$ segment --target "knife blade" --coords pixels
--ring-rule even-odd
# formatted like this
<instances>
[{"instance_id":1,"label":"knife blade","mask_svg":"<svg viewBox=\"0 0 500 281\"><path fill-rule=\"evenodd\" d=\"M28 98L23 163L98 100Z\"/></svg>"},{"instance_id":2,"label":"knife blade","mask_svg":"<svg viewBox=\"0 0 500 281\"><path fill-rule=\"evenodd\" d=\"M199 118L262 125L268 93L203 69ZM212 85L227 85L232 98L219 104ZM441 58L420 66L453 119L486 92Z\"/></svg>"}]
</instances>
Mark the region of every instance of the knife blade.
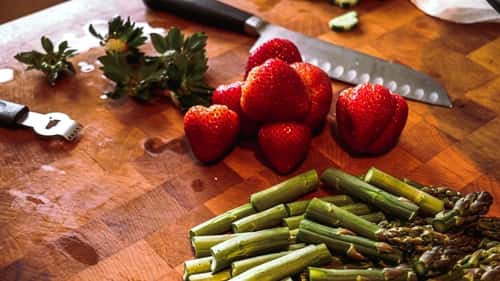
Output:
<instances>
[{"instance_id":1,"label":"knife blade","mask_svg":"<svg viewBox=\"0 0 500 281\"><path fill-rule=\"evenodd\" d=\"M445 88L431 77L401 64L392 61L388 61L331 43L316 39L268 22L263 19L249 13L215 0L196 1L192 0L142 0L151 9L164 11L203 23L250 35L259 37L251 49L256 48L266 41L276 37L288 39L297 45L304 61L315 65L323 69L331 78L351 84L359 84L369 82L383 85L392 91L406 98L430 104L448 107L452 107L451 101Z\"/></svg>"}]
</instances>

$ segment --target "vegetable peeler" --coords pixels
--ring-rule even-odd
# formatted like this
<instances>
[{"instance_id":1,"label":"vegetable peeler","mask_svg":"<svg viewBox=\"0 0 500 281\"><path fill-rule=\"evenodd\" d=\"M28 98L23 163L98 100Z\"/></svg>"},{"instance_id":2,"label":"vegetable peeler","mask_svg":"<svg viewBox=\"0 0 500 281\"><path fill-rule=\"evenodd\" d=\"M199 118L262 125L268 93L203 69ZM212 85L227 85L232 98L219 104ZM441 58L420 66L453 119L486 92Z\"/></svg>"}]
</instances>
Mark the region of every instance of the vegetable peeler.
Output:
<instances>
[{"instance_id":1,"label":"vegetable peeler","mask_svg":"<svg viewBox=\"0 0 500 281\"><path fill-rule=\"evenodd\" d=\"M10 102L0 99L0 127L12 127L16 125L21 125L34 128L33 129L38 135L50 137L55 136L60 136L69 141L74 140L77 136L82 127L80 124L73 120L67 115L63 113L56 112L44 114L34 112L30 112L29 108L25 105Z\"/></svg>"}]
</instances>

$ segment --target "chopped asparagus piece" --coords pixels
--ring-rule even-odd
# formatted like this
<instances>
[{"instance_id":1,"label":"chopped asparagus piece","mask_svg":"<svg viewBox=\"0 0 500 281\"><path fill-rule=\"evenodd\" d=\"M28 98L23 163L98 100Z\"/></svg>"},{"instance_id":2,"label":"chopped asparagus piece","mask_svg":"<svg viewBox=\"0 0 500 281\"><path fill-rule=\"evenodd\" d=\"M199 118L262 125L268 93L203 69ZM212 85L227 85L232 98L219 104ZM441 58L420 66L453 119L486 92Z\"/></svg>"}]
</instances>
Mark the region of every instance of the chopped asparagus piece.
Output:
<instances>
[{"instance_id":1,"label":"chopped asparagus piece","mask_svg":"<svg viewBox=\"0 0 500 281\"><path fill-rule=\"evenodd\" d=\"M355 177L336 169L329 168L322 174L321 178L325 183L328 186L344 192L365 202L375 206L387 213L406 220L412 220L416 215L419 207L413 203L403 198L399 198L367 183Z\"/></svg>"},{"instance_id":2,"label":"chopped asparagus piece","mask_svg":"<svg viewBox=\"0 0 500 281\"><path fill-rule=\"evenodd\" d=\"M241 235L216 245L211 248L211 254L213 258L211 266L212 273L216 273L229 266L234 261L259 255L287 249L289 245L289 241L290 233L288 228L284 227L279 227L281 228L268 229Z\"/></svg>"},{"instance_id":3,"label":"chopped asparagus piece","mask_svg":"<svg viewBox=\"0 0 500 281\"><path fill-rule=\"evenodd\" d=\"M209 235L222 234L228 232L231 228L231 224L232 222L242 218L256 213L252 205L248 203L234 209L230 210L207 221L192 228L189 233L190 237L202 235Z\"/></svg>"},{"instance_id":4,"label":"chopped asparagus piece","mask_svg":"<svg viewBox=\"0 0 500 281\"><path fill-rule=\"evenodd\" d=\"M390 193L407 198L418 205L422 211L427 214L434 215L444 209L444 202L437 198L402 181L396 178L373 167L368 170L365 176L365 181L381 188Z\"/></svg>"},{"instance_id":5,"label":"chopped asparagus piece","mask_svg":"<svg viewBox=\"0 0 500 281\"><path fill-rule=\"evenodd\" d=\"M330 20L328 24L331 30L342 32L343 31L347 31L353 29L358 23L357 12L355 11L351 11L344 14L334 18Z\"/></svg>"},{"instance_id":6,"label":"chopped asparagus piece","mask_svg":"<svg viewBox=\"0 0 500 281\"><path fill-rule=\"evenodd\" d=\"M279 204L290 202L316 189L319 182L318 174L314 169L301 174L284 181L269 188L251 195L250 200L251 204L256 210L261 211L272 207Z\"/></svg>"},{"instance_id":7,"label":"chopped asparagus piece","mask_svg":"<svg viewBox=\"0 0 500 281\"><path fill-rule=\"evenodd\" d=\"M188 280L191 281L226 281L231 279L231 275L229 270L225 270L214 274L214 273L209 272L191 275L189 276Z\"/></svg>"},{"instance_id":8,"label":"chopped asparagus piece","mask_svg":"<svg viewBox=\"0 0 500 281\"><path fill-rule=\"evenodd\" d=\"M185 261L184 264L184 270L183 279L184 281L188 281L189 276L192 275L202 273L210 272L212 258L210 257L206 257L204 258L194 259Z\"/></svg>"},{"instance_id":9,"label":"chopped asparagus piece","mask_svg":"<svg viewBox=\"0 0 500 281\"><path fill-rule=\"evenodd\" d=\"M310 245L304 248L290 253L284 256L260 265L249 270L233 278L234 281L249 281L272 280L279 280L299 273L309 266L319 266L327 264L331 261L331 255L326 245L321 244L319 245Z\"/></svg>"},{"instance_id":10,"label":"chopped asparagus piece","mask_svg":"<svg viewBox=\"0 0 500 281\"><path fill-rule=\"evenodd\" d=\"M232 223L232 228L235 233L245 232L256 231L280 225L282 221L282 219L288 216L288 213L284 204L280 204L268 209L240 219Z\"/></svg>"},{"instance_id":11,"label":"chopped asparagus piece","mask_svg":"<svg viewBox=\"0 0 500 281\"><path fill-rule=\"evenodd\" d=\"M292 202L287 204L286 203L287 210L290 216L294 216L301 215L306 211L308 205L311 200L303 200L301 201ZM350 204L353 204L354 202L350 196L346 195L338 195L334 196L330 196L320 197L319 199L323 200L324 201L336 204L338 206L342 206Z\"/></svg>"}]
</instances>

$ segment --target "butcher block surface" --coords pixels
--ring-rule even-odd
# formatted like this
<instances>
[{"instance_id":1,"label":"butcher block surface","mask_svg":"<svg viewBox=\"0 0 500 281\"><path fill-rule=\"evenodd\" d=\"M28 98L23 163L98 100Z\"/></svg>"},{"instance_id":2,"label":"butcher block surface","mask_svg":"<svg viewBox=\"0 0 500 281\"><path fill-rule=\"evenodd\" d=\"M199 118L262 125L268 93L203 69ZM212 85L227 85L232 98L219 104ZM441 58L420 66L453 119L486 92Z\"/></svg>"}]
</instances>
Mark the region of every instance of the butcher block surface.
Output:
<instances>
[{"instance_id":1,"label":"butcher block surface","mask_svg":"<svg viewBox=\"0 0 500 281\"><path fill-rule=\"evenodd\" d=\"M193 158L183 132L182 114L164 98L147 105L128 99L113 101L100 98L102 92L110 90L112 86L98 69L88 72L81 71L78 62L94 64L104 50L97 46L71 59L77 69L77 76L59 82L55 87L48 86L42 74L36 71L25 72L25 67L12 58L18 52L39 48L42 34L55 39L84 37L80 44L97 42L85 32L87 23L107 20L118 14L157 28L179 27L186 32L205 31L208 35L209 70L206 78L212 86L241 79L249 50L255 38L205 26L164 13L148 11L140 0L75 0L0 26L0 68L15 69L15 80L0 84L0 98L29 105L36 112L64 112L85 126L79 141L70 143L57 139L42 139L27 129L0 130L0 280L69 280L73 281L96 280L158 281L180 280L183 260L193 258L187 233L190 227L226 210L247 202L249 195L288 177L279 176L257 159L251 142L239 145L221 162L206 167ZM387 154L377 157L350 157L333 138L331 126L335 119L333 111L323 132L313 139L311 149L305 161L294 174L313 168L321 172L329 166L338 167L350 173L361 174L372 165L400 177L408 177L421 182L448 185L464 192L483 190L491 192L497 200L491 210L490 215L500 215L500 116L500 24L458 25L426 16L408 1L364 1L355 8L360 14L360 25L352 32L336 33L328 29L327 20L346 11L323 1L275 0L231 1L226 2L296 31L380 57L397 61L427 73L441 82L449 91L454 107L450 109L409 101L409 120L398 145ZM348 85L334 81L335 94ZM148 42L147 51L153 50Z\"/></svg>"}]
</instances>

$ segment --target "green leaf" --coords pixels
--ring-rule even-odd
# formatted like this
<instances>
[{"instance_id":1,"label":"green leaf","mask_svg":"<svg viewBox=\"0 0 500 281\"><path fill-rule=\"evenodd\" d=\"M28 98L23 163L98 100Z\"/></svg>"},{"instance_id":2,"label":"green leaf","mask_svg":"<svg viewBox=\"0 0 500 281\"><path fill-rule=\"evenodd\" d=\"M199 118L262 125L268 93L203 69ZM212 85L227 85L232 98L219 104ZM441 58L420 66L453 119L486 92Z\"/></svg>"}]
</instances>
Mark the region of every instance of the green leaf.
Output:
<instances>
[{"instance_id":1,"label":"green leaf","mask_svg":"<svg viewBox=\"0 0 500 281\"><path fill-rule=\"evenodd\" d=\"M172 27L169 31L166 36L167 46L168 49L171 49L175 50L180 51L181 48L184 40L183 36L179 28L176 27Z\"/></svg>"},{"instance_id":2,"label":"green leaf","mask_svg":"<svg viewBox=\"0 0 500 281\"><path fill-rule=\"evenodd\" d=\"M53 45L51 41L47 37L43 36L42 35L41 42L42 46L44 50L48 53L53 53L54 46Z\"/></svg>"},{"instance_id":3,"label":"green leaf","mask_svg":"<svg viewBox=\"0 0 500 281\"><path fill-rule=\"evenodd\" d=\"M167 44L164 39L161 35L156 33L155 33L150 34L150 35L153 46L158 53L165 53L167 50Z\"/></svg>"},{"instance_id":4,"label":"green leaf","mask_svg":"<svg viewBox=\"0 0 500 281\"><path fill-rule=\"evenodd\" d=\"M101 40L104 40L103 36L96 31L92 24L90 24L89 27L89 32L95 37Z\"/></svg>"}]
</instances>

